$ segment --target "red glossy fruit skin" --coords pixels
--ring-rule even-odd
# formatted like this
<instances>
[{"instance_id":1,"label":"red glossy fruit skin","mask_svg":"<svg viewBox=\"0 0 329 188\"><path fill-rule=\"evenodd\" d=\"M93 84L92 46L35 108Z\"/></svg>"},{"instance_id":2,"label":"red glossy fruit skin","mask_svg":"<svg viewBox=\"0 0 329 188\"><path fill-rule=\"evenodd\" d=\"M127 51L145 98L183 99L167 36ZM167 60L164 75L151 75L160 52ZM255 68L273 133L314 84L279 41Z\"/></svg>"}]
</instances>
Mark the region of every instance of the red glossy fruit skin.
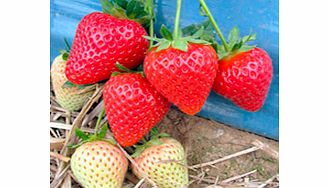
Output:
<instances>
[{"instance_id":1,"label":"red glossy fruit skin","mask_svg":"<svg viewBox=\"0 0 329 188\"><path fill-rule=\"evenodd\" d=\"M246 52L242 52L235 55L229 58L223 59L219 61L219 66L218 73L213 86L213 90L218 94L223 96L231 101L241 108L248 111L255 112L259 110L262 107L269 89L272 78L272 61L269 55L265 51L260 48L254 48Z\"/></svg>"},{"instance_id":2,"label":"red glossy fruit skin","mask_svg":"<svg viewBox=\"0 0 329 188\"><path fill-rule=\"evenodd\" d=\"M206 45L189 43L187 53L171 47L157 52L154 49L147 54L144 61L144 71L148 80L158 91L172 103L176 105L180 110L187 114L192 115L198 113L201 109L211 90L218 68L218 59L215 50L210 45Z\"/></svg>"},{"instance_id":3,"label":"red glossy fruit skin","mask_svg":"<svg viewBox=\"0 0 329 188\"><path fill-rule=\"evenodd\" d=\"M117 142L124 147L128 147L135 144L146 134L163 118L170 108L170 103L158 92L154 89L147 79L143 77L140 73L125 73L110 78L110 79L105 85L103 93L103 97L105 105L105 109L110 127Z\"/></svg>"},{"instance_id":4,"label":"red glossy fruit skin","mask_svg":"<svg viewBox=\"0 0 329 188\"><path fill-rule=\"evenodd\" d=\"M142 37L147 35L146 31L141 25L134 21L125 19L118 19L108 14L95 12L85 16L80 22L77 28L75 36L66 67L65 74L69 81L76 84L92 84L109 78L112 72L117 71L115 64L117 62L130 69L139 65L144 59L149 43L149 41Z\"/></svg>"}]
</instances>

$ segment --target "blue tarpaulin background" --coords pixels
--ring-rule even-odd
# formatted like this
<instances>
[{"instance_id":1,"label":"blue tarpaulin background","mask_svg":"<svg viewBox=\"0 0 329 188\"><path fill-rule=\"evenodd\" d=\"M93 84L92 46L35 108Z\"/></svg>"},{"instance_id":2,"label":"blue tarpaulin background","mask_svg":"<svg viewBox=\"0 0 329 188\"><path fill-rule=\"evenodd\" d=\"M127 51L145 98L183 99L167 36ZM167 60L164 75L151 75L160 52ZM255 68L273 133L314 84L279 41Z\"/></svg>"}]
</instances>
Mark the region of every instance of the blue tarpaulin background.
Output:
<instances>
[{"instance_id":1,"label":"blue tarpaulin background","mask_svg":"<svg viewBox=\"0 0 329 188\"><path fill-rule=\"evenodd\" d=\"M230 30L235 26L239 27L241 35L246 35L250 33L250 30L257 33L257 38L255 42L257 46L266 50L272 58L274 70L274 74L269 93L266 100L265 104L261 110L255 113L244 111L222 97L212 92L204 105L202 111L197 115L230 125L231 126L261 135L278 140L279 136L278 130L279 128L279 19L278 0L205 0L225 36L227 36ZM51 62L59 53L59 49L65 49L64 36L72 43L77 25L84 15L96 11L101 11L101 6L98 0L51 0L50 25L51 29L50 38ZM159 31L161 24L165 24L172 30L175 16L176 0L155 0L156 21L154 30ZM181 14L181 28L193 23L197 23L205 20L205 18L199 15L199 4L198 0L183 0Z\"/></svg>"}]
</instances>

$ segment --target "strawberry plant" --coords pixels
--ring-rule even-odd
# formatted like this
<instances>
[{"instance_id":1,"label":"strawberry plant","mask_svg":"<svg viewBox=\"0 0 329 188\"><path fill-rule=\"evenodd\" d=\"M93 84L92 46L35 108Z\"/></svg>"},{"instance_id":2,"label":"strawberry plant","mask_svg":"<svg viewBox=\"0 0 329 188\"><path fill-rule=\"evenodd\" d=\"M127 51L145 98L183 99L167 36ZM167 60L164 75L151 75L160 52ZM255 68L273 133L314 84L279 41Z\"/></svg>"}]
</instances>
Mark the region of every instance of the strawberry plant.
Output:
<instances>
[{"instance_id":1,"label":"strawberry plant","mask_svg":"<svg viewBox=\"0 0 329 188\"><path fill-rule=\"evenodd\" d=\"M163 38L145 37L146 38L157 43L147 54L144 61L144 71L147 78L154 87L165 97L172 103L176 105L180 110L190 115L194 115L200 111L205 101L209 94L218 69L217 58L215 50L211 47L210 43L204 40L199 39L203 32L203 28L202 28L192 36L182 36L182 32L179 28L179 23L181 0L178 0L176 13L175 26L173 34L163 25L160 31Z\"/></svg>"},{"instance_id":2,"label":"strawberry plant","mask_svg":"<svg viewBox=\"0 0 329 188\"><path fill-rule=\"evenodd\" d=\"M227 43L212 15L204 0L200 0L203 13L208 16L216 31L222 43L223 44L218 46L218 52L219 66L216 78L213 85L213 90L217 93L232 101L234 103L245 110L253 112L258 111L264 104L271 82L273 75L272 60L265 50L254 46L249 46L245 43L256 39L256 35L252 34L240 38L238 29L234 26L228 37L229 44Z\"/></svg>"},{"instance_id":3,"label":"strawberry plant","mask_svg":"<svg viewBox=\"0 0 329 188\"><path fill-rule=\"evenodd\" d=\"M103 108L98 118L96 126L94 135L88 135L81 131L80 129L76 129L76 135L83 140L78 144L70 147L77 147L71 158L70 162L72 171L74 175L81 185L86 188L103 187L111 187L115 188L118 187L122 187L124 179L128 166L128 161L123 153L119 148L114 145L116 143L112 140L106 140L105 138L108 126L107 127L106 123L98 133L98 129L100 122L104 115L105 112Z\"/></svg>"}]
</instances>

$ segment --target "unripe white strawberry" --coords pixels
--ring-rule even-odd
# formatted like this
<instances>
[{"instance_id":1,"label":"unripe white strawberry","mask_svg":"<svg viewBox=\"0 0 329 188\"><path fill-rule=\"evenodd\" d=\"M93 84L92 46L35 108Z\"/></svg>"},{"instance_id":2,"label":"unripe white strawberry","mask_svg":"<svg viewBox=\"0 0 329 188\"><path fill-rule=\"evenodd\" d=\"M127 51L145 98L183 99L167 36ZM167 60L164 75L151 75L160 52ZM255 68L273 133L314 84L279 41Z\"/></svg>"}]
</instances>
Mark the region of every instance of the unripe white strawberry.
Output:
<instances>
[{"instance_id":1,"label":"unripe white strawberry","mask_svg":"<svg viewBox=\"0 0 329 188\"><path fill-rule=\"evenodd\" d=\"M76 85L72 85L71 87L64 87L64 85L68 80L65 75L65 69L67 61L63 59L62 55L58 55L54 60L52 64L51 71L51 78L56 100L63 108L69 111L76 111L81 109L85 103L92 95L94 91L91 86L87 86L90 88L83 88L83 89Z\"/></svg>"},{"instance_id":2,"label":"unripe white strawberry","mask_svg":"<svg viewBox=\"0 0 329 188\"><path fill-rule=\"evenodd\" d=\"M140 169L150 177L156 184L160 188L179 188L186 187L188 183L188 176L187 161L183 146L176 140L172 138L159 138L160 144L156 144L152 146L147 148L139 154L134 159L139 168L133 165L132 166L133 173L140 178L142 178L142 173L138 170Z\"/></svg>"},{"instance_id":3,"label":"unripe white strawberry","mask_svg":"<svg viewBox=\"0 0 329 188\"><path fill-rule=\"evenodd\" d=\"M122 151L120 149L106 141L93 141L91 142L87 142L78 147L74 153L71 158L71 168L74 175L82 186L86 188L120 188L122 187L126 171L128 166L128 162Z\"/></svg>"}]
</instances>

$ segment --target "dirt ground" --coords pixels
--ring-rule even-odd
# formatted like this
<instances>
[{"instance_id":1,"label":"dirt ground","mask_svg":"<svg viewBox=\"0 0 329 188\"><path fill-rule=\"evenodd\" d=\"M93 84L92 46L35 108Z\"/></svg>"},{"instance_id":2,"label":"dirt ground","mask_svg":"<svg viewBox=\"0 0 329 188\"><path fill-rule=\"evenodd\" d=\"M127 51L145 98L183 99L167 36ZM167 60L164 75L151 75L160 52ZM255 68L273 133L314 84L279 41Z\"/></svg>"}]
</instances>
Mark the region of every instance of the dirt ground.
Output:
<instances>
[{"instance_id":1,"label":"dirt ground","mask_svg":"<svg viewBox=\"0 0 329 188\"><path fill-rule=\"evenodd\" d=\"M200 163L212 161L248 148L253 146L251 142L258 140L278 152L279 142L272 140L230 127L220 123L210 120L195 116L189 116L184 114L177 110L172 109L157 127L161 132L165 132L181 142L187 151L188 161L189 166ZM244 155L216 164L213 166L204 167L202 170L205 174L214 177L218 177L219 181L241 174L257 169L257 172L249 176L250 179L256 179L262 181L269 179L278 173L279 169L278 160L262 150L257 150L257 151ZM201 182L196 182L189 186L190 188L202 187ZM190 170L190 174L194 174L197 175L195 171Z\"/></svg>"}]
</instances>

